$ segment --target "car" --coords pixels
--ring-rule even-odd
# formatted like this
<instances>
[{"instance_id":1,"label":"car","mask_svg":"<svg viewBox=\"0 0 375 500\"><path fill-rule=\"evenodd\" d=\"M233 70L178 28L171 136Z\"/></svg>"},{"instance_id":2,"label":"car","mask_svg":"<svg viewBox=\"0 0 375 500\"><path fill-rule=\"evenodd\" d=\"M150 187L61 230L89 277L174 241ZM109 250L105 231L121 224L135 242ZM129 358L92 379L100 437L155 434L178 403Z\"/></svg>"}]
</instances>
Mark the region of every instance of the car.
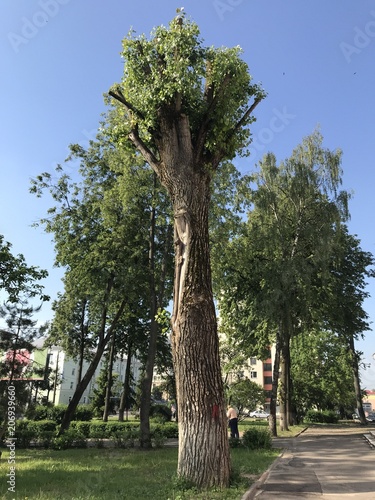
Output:
<instances>
[{"instance_id":1,"label":"car","mask_svg":"<svg viewBox=\"0 0 375 500\"><path fill-rule=\"evenodd\" d=\"M375 422L375 413L372 412L368 414L366 418L368 422Z\"/></svg>"},{"instance_id":2,"label":"car","mask_svg":"<svg viewBox=\"0 0 375 500\"><path fill-rule=\"evenodd\" d=\"M264 418L268 419L270 414L262 410L257 410L249 413L249 417L254 418Z\"/></svg>"}]
</instances>

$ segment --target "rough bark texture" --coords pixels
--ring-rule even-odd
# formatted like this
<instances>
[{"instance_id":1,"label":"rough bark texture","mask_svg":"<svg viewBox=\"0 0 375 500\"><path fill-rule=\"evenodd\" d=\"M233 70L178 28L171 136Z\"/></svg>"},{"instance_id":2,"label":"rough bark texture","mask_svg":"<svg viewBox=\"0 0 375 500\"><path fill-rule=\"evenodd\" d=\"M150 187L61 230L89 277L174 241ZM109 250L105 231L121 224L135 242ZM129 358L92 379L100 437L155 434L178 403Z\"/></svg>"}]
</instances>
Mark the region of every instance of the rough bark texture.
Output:
<instances>
[{"instance_id":1,"label":"rough bark texture","mask_svg":"<svg viewBox=\"0 0 375 500\"><path fill-rule=\"evenodd\" d=\"M229 482L230 465L224 393L220 365L217 325L212 291L208 226L208 213L210 198L210 174L204 165L197 165L194 161L187 118L182 116L177 122L162 123L164 141L160 144L161 156L164 160L161 180L170 193L175 217L175 269L174 302L172 321L172 343L177 392L179 431L179 448L178 475L193 482L199 486L209 486L213 484L226 487Z\"/></svg>"}]
</instances>

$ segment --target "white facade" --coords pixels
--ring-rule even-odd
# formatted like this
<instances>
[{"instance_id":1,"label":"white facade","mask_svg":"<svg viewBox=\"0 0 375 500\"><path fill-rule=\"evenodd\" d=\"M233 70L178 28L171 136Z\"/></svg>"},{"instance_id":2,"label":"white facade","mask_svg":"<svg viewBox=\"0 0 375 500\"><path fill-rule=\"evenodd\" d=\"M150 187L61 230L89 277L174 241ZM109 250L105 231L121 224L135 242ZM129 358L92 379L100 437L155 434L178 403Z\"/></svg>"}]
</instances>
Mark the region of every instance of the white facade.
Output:
<instances>
[{"instance_id":1,"label":"white facade","mask_svg":"<svg viewBox=\"0 0 375 500\"><path fill-rule=\"evenodd\" d=\"M77 377L79 366L78 362L68 357L62 349L54 346L48 350L49 360L49 366L52 370L53 375L55 382L54 387L48 394L48 400L55 404L68 404L74 394L77 384ZM95 381L104 365L104 361L100 361L94 375L83 394L79 404L89 404L92 393L95 386ZM124 382L127 357L118 357L115 361L113 367L113 373L118 374L118 380L123 383ZM139 361L134 358L132 360L132 373L135 383L139 380L141 366ZM89 363L84 360L82 378L87 371ZM46 390L43 395L47 396Z\"/></svg>"}]
</instances>

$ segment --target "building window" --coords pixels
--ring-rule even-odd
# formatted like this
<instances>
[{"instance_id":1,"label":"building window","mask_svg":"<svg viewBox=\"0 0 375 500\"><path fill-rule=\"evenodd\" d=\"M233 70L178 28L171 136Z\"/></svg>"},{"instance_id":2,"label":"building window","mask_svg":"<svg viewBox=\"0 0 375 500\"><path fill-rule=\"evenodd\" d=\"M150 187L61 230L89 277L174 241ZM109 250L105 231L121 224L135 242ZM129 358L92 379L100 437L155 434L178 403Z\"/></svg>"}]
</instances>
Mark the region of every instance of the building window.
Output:
<instances>
[{"instance_id":1,"label":"building window","mask_svg":"<svg viewBox=\"0 0 375 500\"><path fill-rule=\"evenodd\" d=\"M70 385L70 389L73 389L73 384L75 383L71 382Z\"/></svg>"},{"instance_id":2,"label":"building window","mask_svg":"<svg viewBox=\"0 0 375 500\"><path fill-rule=\"evenodd\" d=\"M272 384L272 376L265 376L264 379L264 385L268 384Z\"/></svg>"},{"instance_id":3,"label":"building window","mask_svg":"<svg viewBox=\"0 0 375 500\"><path fill-rule=\"evenodd\" d=\"M256 365L257 361L257 359L253 357L251 358L250 359L250 365Z\"/></svg>"},{"instance_id":4,"label":"building window","mask_svg":"<svg viewBox=\"0 0 375 500\"><path fill-rule=\"evenodd\" d=\"M73 368L72 371L72 375L75 375L75 368Z\"/></svg>"},{"instance_id":5,"label":"building window","mask_svg":"<svg viewBox=\"0 0 375 500\"><path fill-rule=\"evenodd\" d=\"M86 402L86 397L84 397L83 400L83 404L87 403Z\"/></svg>"},{"instance_id":6,"label":"building window","mask_svg":"<svg viewBox=\"0 0 375 500\"><path fill-rule=\"evenodd\" d=\"M257 378L257 372L255 371L251 371L250 374L250 378Z\"/></svg>"},{"instance_id":7,"label":"building window","mask_svg":"<svg viewBox=\"0 0 375 500\"><path fill-rule=\"evenodd\" d=\"M263 367L264 371L272 371L272 363L264 363Z\"/></svg>"}]
</instances>

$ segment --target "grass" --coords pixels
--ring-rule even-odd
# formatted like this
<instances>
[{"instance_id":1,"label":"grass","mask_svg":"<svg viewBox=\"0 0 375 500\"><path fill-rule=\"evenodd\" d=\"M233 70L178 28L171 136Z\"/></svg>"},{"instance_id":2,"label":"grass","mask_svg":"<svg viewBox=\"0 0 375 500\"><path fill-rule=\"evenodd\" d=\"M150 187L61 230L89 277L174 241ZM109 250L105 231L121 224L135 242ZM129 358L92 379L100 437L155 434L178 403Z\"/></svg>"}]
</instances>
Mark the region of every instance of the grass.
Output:
<instances>
[{"instance_id":1,"label":"grass","mask_svg":"<svg viewBox=\"0 0 375 500\"><path fill-rule=\"evenodd\" d=\"M8 459L9 453L4 450L0 467L0 499L43 500L120 500L137 498L142 499L175 500L186 499L240 499L250 484L278 457L278 450L251 451L243 449L232 449L233 485L228 489L219 491L199 492L195 490L184 490L175 478L177 462L177 448L165 448L145 452L136 449L126 450L109 448L99 449L94 448L61 450L16 450L16 495L7 492L6 475L9 471Z\"/></svg>"},{"instance_id":2,"label":"grass","mask_svg":"<svg viewBox=\"0 0 375 500\"><path fill-rule=\"evenodd\" d=\"M183 500L239 500L252 483L269 467L279 454L279 450L249 450L241 448L231 448L232 466L233 470L231 487L225 490L200 492L193 489L186 489L176 478L177 458L178 448L166 447L149 451L142 451L138 449L96 448L62 450L22 449L16 450L16 495L7 492L8 485L6 475L9 471L8 457L10 452L4 449L0 463L0 498L4 500L12 499L23 500L120 500L132 499ZM246 420L241 422L238 429L242 432L251 426L266 428L268 424L262 421ZM295 426L288 432L278 433L280 437L291 437L299 433L305 427Z\"/></svg>"}]
</instances>

